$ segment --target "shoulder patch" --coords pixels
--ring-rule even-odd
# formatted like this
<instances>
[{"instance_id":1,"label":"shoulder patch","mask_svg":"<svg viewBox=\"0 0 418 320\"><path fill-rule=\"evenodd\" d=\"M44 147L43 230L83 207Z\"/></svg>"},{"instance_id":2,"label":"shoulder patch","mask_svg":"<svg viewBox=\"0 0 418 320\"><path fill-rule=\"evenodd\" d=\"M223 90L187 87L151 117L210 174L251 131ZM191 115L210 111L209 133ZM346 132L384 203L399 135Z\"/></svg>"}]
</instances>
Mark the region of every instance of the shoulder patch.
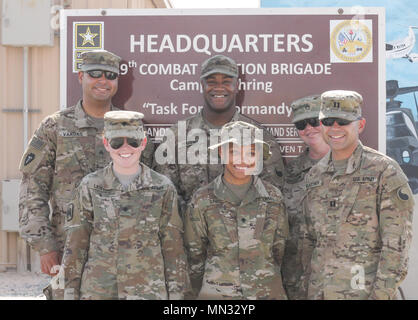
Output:
<instances>
[{"instance_id":1,"label":"shoulder patch","mask_svg":"<svg viewBox=\"0 0 418 320\"><path fill-rule=\"evenodd\" d=\"M410 198L409 194L409 190L405 187L400 187L399 189L398 187L397 194L398 196L401 201L408 201Z\"/></svg>"},{"instance_id":2,"label":"shoulder patch","mask_svg":"<svg viewBox=\"0 0 418 320\"><path fill-rule=\"evenodd\" d=\"M38 150L42 150L42 149L45 145L46 143L42 140L38 138L35 136L31 139L30 144L30 146Z\"/></svg>"},{"instance_id":3,"label":"shoulder patch","mask_svg":"<svg viewBox=\"0 0 418 320\"><path fill-rule=\"evenodd\" d=\"M23 173L27 173L29 174L35 171L42 160L45 156L44 147L47 144L42 140L38 138L33 137L21 159L19 166L19 170Z\"/></svg>"},{"instance_id":4,"label":"shoulder patch","mask_svg":"<svg viewBox=\"0 0 418 320\"><path fill-rule=\"evenodd\" d=\"M25 159L24 160L24 166L26 166L32 162L35 158L36 157L34 153L28 153Z\"/></svg>"},{"instance_id":5,"label":"shoulder patch","mask_svg":"<svg viewBox=\"0 0 418 320\"><path fill-rule=\"evenodd\" d=\"M73 206L72 202L68 207L67 209L66 216L66 221L69 222L73 219L74 204Z\"/></svg>"}]
</instances>

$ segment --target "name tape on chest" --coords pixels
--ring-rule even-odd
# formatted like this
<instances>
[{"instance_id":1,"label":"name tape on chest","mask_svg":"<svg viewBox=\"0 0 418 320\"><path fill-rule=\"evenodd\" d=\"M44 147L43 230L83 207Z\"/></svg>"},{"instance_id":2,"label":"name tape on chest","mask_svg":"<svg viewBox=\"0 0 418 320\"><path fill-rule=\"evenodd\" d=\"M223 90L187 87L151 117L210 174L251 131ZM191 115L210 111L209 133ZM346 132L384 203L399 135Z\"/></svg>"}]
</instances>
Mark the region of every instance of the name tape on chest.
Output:
<instances>
[{"instance_id":1,"label":"name tape on chest","mask_svg":"<svg viewBox=\"0 0 418 320\"><path fill-rule=\"evenodd\" d=\"M356 183L375 183L377 181L377 177L373 176L356 176L355 178L354 176L352 181Z\"/></svg>"},{"instance_id":2,"label":"name tape on chest","mask_svg":"<svg viewBox=\"0 0 418 320\"><path fill-rule=\"evenodd\" d=\"M65 130L61 130L58 132L59 136L64 137L79 137L83 136L83 133L79 131L71 131Z\"/></svg>"},{"instance_id":3,"label":"name tape on chest","mask_svg":"<svg viewBox=\"0 0 418 320\"><path fill-rule=\"evenodd\" d=\"M314 181L306 184L306 187L307 189L315 187L320 186L322 185L322 181L320 180L316 181Z\"/></svg>"}]
</instances>

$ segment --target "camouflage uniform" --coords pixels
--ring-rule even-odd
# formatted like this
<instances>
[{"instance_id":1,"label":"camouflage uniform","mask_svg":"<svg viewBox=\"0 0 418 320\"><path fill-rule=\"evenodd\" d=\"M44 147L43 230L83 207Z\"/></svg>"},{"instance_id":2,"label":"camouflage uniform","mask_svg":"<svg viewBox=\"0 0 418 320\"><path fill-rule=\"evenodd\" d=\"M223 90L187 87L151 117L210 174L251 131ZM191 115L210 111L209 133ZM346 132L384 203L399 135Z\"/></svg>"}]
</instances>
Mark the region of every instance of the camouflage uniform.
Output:
<instances>
[{"instance_id":1,"label":"camouflage uniform","mask_svg":"<svg viewBox=\"0 0 418 320\"><path fill-rule=\"evenodd\" d=\"M207 186L200 188L193 196L185 216L185 245L187 249L191 272L192 285L196 296L200 299L287 299L283 287L280 271L288 230L288 224L281 191L268 182L264 182L256 175L256 171L245 173L253 175L249 187L242 195L237 196L223 180L223 173ZM255 166L249 166L255 169L258 161L272 156L268 146L258 135L260 129L246 122L238 121L225 124L221 131L221 142L211 145L209 149L223 148L223 160L227 162L224 171L237 160L228 156L236 151L227 149L232 144L239 146L248 146L254 144L256 155L254 159L246 158L244 162L255 160ZM262 145L263 157L257 157L257 147ZM243 182L248 179L244 176L236 178ZM234 184L231 188L240 184Z\"/></svg>"},{"instance_id":2,"label":"camouflage uniform","mask_svg":"<svg viewBox=\"0 0 418 320\"><path fill-rule=\"evenodd\" d=\"M226 187L220 175L208 185L199 189L193 196L185 216L185 245L188 252L192 285L195 293L199 299L287 299L282 283L280 271L288 230L287 216L284 208L282 196L279 189L255 176L251 187L239 206L231 202L235 195Z\"/></svg>"},{"instance_id":3,"label":"camouflage uniform","mask_svg":"<svg viewBox=\"0 0 418 320\"><path fill-rule=\"evenodd\" d=\"M55 250L62 255L65 238L63 228L67 207L73 196L73 191L85 175L104 167L110 162L110 158L103 145L102 138L103 128L96 127L93 118L84 113L81 99L76 105L55 113L44 120L34 134L21 160L20 167L23 176L20 188L19 203L19 218L20 234L22 238L26 239L33 249L43 255ZM99 50L83 55L83 70L97 69L118 72L119 58L108 52ZM140 158L148 165L152 164L153 145L150 141ZM110 110L118 110L113 105ZM48 204L50 200L51 210Z\"/></svg>"},{"instance_id":4,"label":"camouflage uniform","mask_svg":"<svg viewBox=\"0 0 418 320\"><path fill-rule=\"evenodd\" d=\"M408 253L412 236L412 216L414 201L406 177L397 163L388 157L370 148L363 146L359 140L359 144L348 160L345 174L337 174L332 159L332 151L315 165L306 176L307 193L303 203L303 209L308 231L306 248L311 248L312 259L306 270L309 275L308 299L393 299L397 288L407 273ZM361 114L360 104L361 95L344 92L329 92L323 94L320 118L335 117L351 120Z\"/></svg>"},{"instance_id":5,"label":"camouflage uniform","mask_svg":"<svg viewBox=\"0 0 418 320\"><path fill-rule=\"evenodd\" d=\"M85 175L104 167L110 162L110 158L103 145L102 136L102 131L95 127L92 119L83 110L81 100L76 105L55 113L44 120L34 134L22 158L20 166L23 176L20 188L19 209L20 236L26 239L33 249L43 254L53 251L57 251L62 255L65 239L65 235L63 229L67 208L74 195L74 190ZM48 201L51 205L51 218L49 209Z\"/></svg>"},{"instance_id":6,"label":"camouflage uniform","mask_svg":"<svg viewBox=\"0 0 418 320\"><path fill-rule=\"evenodd\" d=\"M182 213L196 190L214 180L217 176L223 172L223 166L221 163L215 164L210 164L210 154L209 151L206 164L166 164L162 165L156 164L154 169L170 178L176 187L182 206ZM263 167L263 171L259 176L279 188L283 187L284 179L284 166L279 145L271 134L257 122L236 112L230 122L243 121L252 124L263 129L263 138L270 146L272 155L268 160L264 161ZM201 112L197 115L189 118L185 120L186 137L191 130L196 129L204 130L207 138L207 145L211 145L210 136L210 130L212 130L204 119ZM171 126L171 130L174 132L175 138L176 159L178 159L177 151L179 142L178 141L179 124ZM196 142L192 141L187 141L185 147L187 151Z\"/></svg>"},{"instance_id":7,"label":"camouflage uniform","mask_svg":"<svg viewBox=\"0 0 418 320\"><path fill-rule=\"evenodd\" d=\"M309 171L319 160L314 160L309 157L309 147L307 147L304 152L295 159L286 165L285 176L285 183L283 187L283 195L287 214L289 221L289 239L286 243L286 248L282 266L283 281L286 292L289 299L306 299L306 288L301 288L299 280L303 273L302 262L302 245L304 232L301 229L303 225L303 214L301 204L306 191L304 178ZM318 118L320 107L320 95L315 95L302 98L292 102L293 116L292 123L311 118Z\"/></svg>"},{"instance_id":8,"label":"camouflage uniform","mask_svg":"<svg viewBox=\"0 0 418 320\"><path fill-rule=\"evenodd\" d=\"M183 299L190 288L186 258L183 245L183 224L178 213L176 190L168 178L155 172L144 165L140 164L141 174L125 188L121 184L113 172L113 163L106 167L84 177L77 191L73 206L68 212L66 228L68 234L62 266L65 278L65 299ZM107 138L107 118L105 117L105 135ZM130 130L124 123L123 130Z\"/></svg>"},{"instance_id":9,"label":"camouflage uniform","mask_svg":"<svg viewBox=\"0 0 418 320\"><path fill-rule=\"evenodd\" d=\"M303 223L302 201L306 191L304 177L318 160L311 159L308 155L309 149L307 148L304 152L295 159L286 165L286 170L285 183L283 189L283 194L285 206L289 221L289 238L286 244L286 248L282 266L283 282L289 299L305 299L306 293L300 286L299 280L303 273L303 269L301 264L302 254L303 231L301 230Z\"/></svg>"},{"instance_id":10,"label":"camouflage uniform","mask_svg":"<svg viewBox=\"0 0 418 320\"><path fill-rule=\"evenodd\" d=\"M196 190L214 180L223 170L222 164L210 164L210 154L208 154L204 164L181 164L179 160L178 149L184 149L188 153L191 147L195 145L195 141L185 141L188 134L195 129L203 130L207 138L207 146L213 145L213 141L210 141L210 130L214 131L203 117L202 111L197 115L181 121L171 127L175 140L174 146L175 150L175 164L159 164L155 158L154 165L154 169L170 178L176 187L179 196L181 207L181 212L184 212L187 204ZM279 146L274 137L264 128L264 142L269 143L272 154L269 160L264 162L264 168L261 177L281 189L284 182L284 165ZM220 73L234 78L238 78L238 67L234 60L228 57L221 55L215 55L202 63L200 80L213 74ZM263 128L259 123L247 117L235 112L230 122L238 121L242 121L253 124L260 128ZM185 136L179 142L179 133L183 134L185 130ZM163 143L167 140L167 134Z\"/></svg>"}]
</instances>

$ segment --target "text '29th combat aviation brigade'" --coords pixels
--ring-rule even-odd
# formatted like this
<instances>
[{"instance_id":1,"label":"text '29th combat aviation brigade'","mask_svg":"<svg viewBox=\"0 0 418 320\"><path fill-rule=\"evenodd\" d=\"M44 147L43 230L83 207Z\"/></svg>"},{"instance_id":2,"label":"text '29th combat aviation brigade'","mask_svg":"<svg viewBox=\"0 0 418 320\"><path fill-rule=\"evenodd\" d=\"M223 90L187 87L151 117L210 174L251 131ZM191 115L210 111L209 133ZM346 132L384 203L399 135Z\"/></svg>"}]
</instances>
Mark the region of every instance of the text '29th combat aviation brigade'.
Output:
<instances>
[{"instance_id":1,"label":"text '29th combat aviation brigade'","mask_svg":"<svg viewBox=\"0 0 418 320\"><path fill-rule=\"evenodd\" d=\"M104 49L103 33L104 27L104 22L73 22L73 33L74 37L73 48L73 72L76 73L80 70L80 66L82 62L81 55L82 52L92 50Z\"/></svg>"},{"instance_id":2,"label":"text '29th combat aviation brigade'","mask_svg":"<svg viewBox=\"0 0 418 320\"><path fill-rule=\"evenodd\" d=\"M330 59L332 63L368 62L373 62L372 37L372 20L330 20Z\"/></svg>"}]
</instances>

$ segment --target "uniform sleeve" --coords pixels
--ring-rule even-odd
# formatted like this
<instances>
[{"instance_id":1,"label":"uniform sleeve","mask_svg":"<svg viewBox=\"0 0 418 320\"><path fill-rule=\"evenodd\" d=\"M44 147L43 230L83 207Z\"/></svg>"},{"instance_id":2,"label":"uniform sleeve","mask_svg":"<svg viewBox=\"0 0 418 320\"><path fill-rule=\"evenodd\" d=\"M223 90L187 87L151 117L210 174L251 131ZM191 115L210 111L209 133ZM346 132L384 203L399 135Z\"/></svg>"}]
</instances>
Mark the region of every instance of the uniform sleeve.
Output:
<instances>
[{"instance_id":1,"label":"uniform sleeve","mask_svg":"<svg viewBox=\"0 0 418 320\"><path fill-rule=\"evenodd\" d=\"M87 186L83 181L76 190L76 194L74 199L67 212L65 228L67 233L62 266L64 269L65 280L64 299L69 300L76 300L80 299L80 290L82 274L87 260L91 232L94 218L92 200Z\"/></svg>"},{"instance_id":2,"label":"uniform sleeve","mask_svg":"<svg viewBox=\"0 0 418 320\"><path fill-rule=\"evenodd\" d=\"M303 222L303 215L300 193L302 188L299 184L303 184L303 178L300 173L300 171L295 174L292 173L299 170L291 168L297 161L294 161L286 165L286 177L283 192L286 210L288 216L289 228L289 237L286 242L285 253L283 259L282 268L283 284L289 299L294 300L304 299L299 292L298 283L299 285L299 280L303 273L303 267L301 259L303 239L303 234L301 231L301 226ZM296 192L298 196L294 196Z\"/></svg>"},{"instance_id":3,"label":"uniform sleeve","mask_svg":"<svg viewBox=\"0 0 418 320\"><path fill-rule=\"evenodd\" d=\"M189 299L191 295L191 289L187 259L184 248L183 239L183 223L178 212L177 199L177 194L174 187L170 186L166 192L163 201L162 214L160 230L160 236L162 248L162 252L164 261L165 275L169 300Z\"/></svg>"},{"instance_id":4,"label":"uniform sleeve","mask_svg":"<svg viewBox=\"0 0 418 320\"><path fill-rule=\"evenodd\" d=\"M205 268L205 263L207 256L208 235L204 218L201 213L194 197L192 199L188 207L184 218L185 224L185 245L190 267L190 277L195 299L197 297L201 289Z\"/></svg>"},{"instance_id":5,"label":"uniform sleeve","mask_svg":"<svg viewBox=\"0 0 418 320\"><path fill-rule=\"evenodd\" d=\"M269 182L278 188L283 191L285 168L282 155L280 150L280 146L272 135L268 131L264 129L263 131L264 141L268 143L270 147L271 157L263 162L263 170L259 177Z\"/></svg>"},{"instance_id":6,"label":"uniform sleeve","mask_svg":"<svg viewBox=\"0 0 418 320\"><path fill-rule=\"evenodd\" d=\"M56 143L56 123L51 118L47 118L36 131L22 157L19 168L23 175L20 186L19 197L19 226L20 236L25 239L34 250L42 254L58 250L54 236L52 232L53 228L49 220L50 210L48 202L50 198L55 167Z\"/></svg>"},{"instance_id":7,"label":"uniform sleeve","mask_svg":"<svg viewBox=\"0 0 418 320\"><path fill-rule=\"evenodd\" d=\"M272 209L278 211L278 218L276 231L274 239L273 248L273 254L276 261L278 265L282 265L285 250L285 246L286 242L289 237L289 230L288 217L283 202L279 203L281 204L276 204Z\"/></svg>"},{"instance_id":8,"label":"uniform sleeve","mask_svg":"<svg viewBox=\"0 0 418 320\"><path fill-rule=\"evenodd\" d=\"M147 139L147 143L145 149L142 151L140 161L150 168L152 168L153 164L154 153L155 149L155 145L148 136Z\"/></svg>"},{"instance_id":9,"label":"uniform sleeve","mask_svg":"<svg viewBox=\"0 0 418 320\"><path fill-rule=\"evenodd\" d=\"M384 171L381 179L378 203L379 228L382 244L382 248L375 281L370 297L370 299L393 299L400 284L405 278L407 273L408 255L412 237L412 219L414 202L412 193L406 178L400 168L390 164L389 167Z\"/></svg>"},{"instance_id":10,"label":"uniform sleeve","mask_svg":"<svg viewBox=\"0 0 418 320\"><path fill-rule=\"evenodd\" d=\"M169 178L174 185L177 191L178 202L179 212L182 217L186 209L186 203L183 196L181 192L180 183L181 183L179 167L176 159L178 159L177 150L177 131L170 128L166 131L166 135L164 136L163 141L156 149L154 153L152 168L159 173L164 175Z\"/></svg>"},{"instance_id":11,"label":"uniform sleeve","mask_svg":"<svg viewBox=\"0 0 418 320\"><path fill-rule=\"evenodd\" d=\"M313 222L309 210L309 198L306 194L302 201L302 212L303 212L300 229L300 238L298 246L301 246L299 260L303 270L302 274L297 285L299 289L298 299L307 299L308 290L310 277L311 273L312 253L316 246L316 237L315 232L313 226Z\"/></svg>"}]
</instances>

